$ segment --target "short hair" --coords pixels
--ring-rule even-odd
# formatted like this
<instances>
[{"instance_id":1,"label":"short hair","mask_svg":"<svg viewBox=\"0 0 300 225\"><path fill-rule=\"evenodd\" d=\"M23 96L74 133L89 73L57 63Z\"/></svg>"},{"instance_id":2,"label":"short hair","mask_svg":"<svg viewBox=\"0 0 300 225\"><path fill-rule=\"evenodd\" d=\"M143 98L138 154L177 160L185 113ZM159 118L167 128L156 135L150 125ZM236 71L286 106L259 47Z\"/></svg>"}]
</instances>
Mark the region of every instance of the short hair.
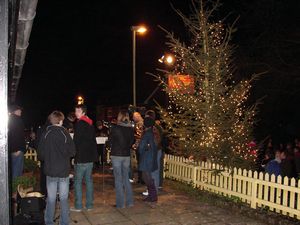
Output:
<instances>
[{"instance_id":1,"label":"short hair","mask_svg":"<svg viewBox=\"0 0 300 225\"><path fill-rule=\"evenodd\" d=\"M154 110L148 110L147 112L146 110L145 116L149 116L150 117L154 120L156 119L156 114Z\"/></svg>"},{"instance_id":2,"label":"short hair","mask_svg":"<svg viewBox=\"0 0 300 225\"><path fill-rule=\"evenodd\" d=\"M82 109L82 112L85 114L87 114L87 109L86 105L80 104L78 105L77 106L76 104L75 109Z\"/></svg>"},{"instance_id":3,"label":"short hair","mask_svg":"<svg viewBox=\"0 0 300 225\"><path fill-rule=\"evenodd\" d=\"M53 111L48 117L49 122L53 125L59 124L59 122L64 120L64 118L65 118L63 113L60 111Z\"/></svg>"},{"instance_id":4,"label":"short hair","mask_svg":"<svg viewBox=\"0 0 300 225\"><path fill-rule=\"evenodd\" d=\"M117 120L119 122L126 122L128 123L130 121L129 114L127 111L123 110L121 110L118 115Z\"/></svg>"}]
</instances>

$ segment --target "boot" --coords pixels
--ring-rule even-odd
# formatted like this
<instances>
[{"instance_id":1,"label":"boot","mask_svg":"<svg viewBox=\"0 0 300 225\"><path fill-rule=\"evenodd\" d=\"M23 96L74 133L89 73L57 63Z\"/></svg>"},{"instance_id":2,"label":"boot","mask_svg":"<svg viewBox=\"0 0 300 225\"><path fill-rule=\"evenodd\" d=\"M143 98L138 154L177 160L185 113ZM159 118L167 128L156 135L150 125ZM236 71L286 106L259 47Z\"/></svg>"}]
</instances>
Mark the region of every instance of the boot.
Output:
<instances>
[{"instance_id":1,"label":"boot","mask_svg":"<svg viewBox=\"0 0 300 225\"><path fill-rule=\"evenodd\" d=\"M151 202L157 202L158 198L157 197L157 193L154 181L152 178L151 185L149 187L149 194Z\"/></svg>"}]
</instances>

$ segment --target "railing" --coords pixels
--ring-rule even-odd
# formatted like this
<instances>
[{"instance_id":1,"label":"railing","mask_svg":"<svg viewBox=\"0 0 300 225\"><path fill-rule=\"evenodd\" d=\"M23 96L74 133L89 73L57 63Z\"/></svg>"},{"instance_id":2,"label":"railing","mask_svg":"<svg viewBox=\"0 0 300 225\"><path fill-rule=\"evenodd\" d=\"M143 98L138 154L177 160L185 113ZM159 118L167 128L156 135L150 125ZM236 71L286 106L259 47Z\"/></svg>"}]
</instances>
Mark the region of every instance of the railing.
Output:
<instances>
[{"instance_id":1,"label":"railing","mask_svg":"<svg viewBox=\"0 0 300 225\"><path fill-rule=\"evenodd\" d=\"M24 156L26 159L30 159L34 161L38 162L38 166L40 166L40 161L38 161L36 150L33 148L28 147L28 148Z\"/></svg>"},{"instance_id":2,"label":"railing","mask_svg":"<svg viewBox=\"0 0 300 225\"><path fill-rule=\"evenodd\" d=\"M165 155L165 177L193 184L195 188L215 193L219 195L231 197L237 197L242 201L248 204L253 208L264 208L281 214L300 219L300 180L292 179L285 177L278 176L261 173L255 171L238 169L234 168L232 171L217 164L202 162L195 163L185 158L171 155ZM223 171L218 173L215 171Z\"/></svg>"}]
</instances>

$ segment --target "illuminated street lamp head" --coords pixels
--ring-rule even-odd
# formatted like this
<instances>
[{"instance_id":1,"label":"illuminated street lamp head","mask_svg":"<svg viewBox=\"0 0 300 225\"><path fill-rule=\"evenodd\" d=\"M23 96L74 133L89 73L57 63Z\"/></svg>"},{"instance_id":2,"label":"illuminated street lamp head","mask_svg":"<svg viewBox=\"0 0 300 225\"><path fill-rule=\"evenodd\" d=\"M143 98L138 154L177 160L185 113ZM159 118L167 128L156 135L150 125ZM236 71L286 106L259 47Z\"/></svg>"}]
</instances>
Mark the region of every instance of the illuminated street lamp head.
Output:
<instances>
[{"instance_id":1,"label":"illuminated street lamp head","mask_svg":"<svg viewBox=\"0 0 300 225\"><path fill-rule=\"evenodd\" d=\"M175 60L175 57L174 56L170 54L165 54L167 55L163 55L160 59L157 60L161 63L163 63L170 66L174 64Z\"/></svg>"},{"instance_id":2,"label":"illuminated street lamp head","mask_svg":"<svg viewBox=\"0 0 300 225\"><path fill-rule=\"evenodd\" d=\"M132 31L135 31L136 33L143 34L146 32L147 32L147 28L144 26L133 26L131 27Z\"/></svg>"},{"instance_id":3,"label":"illuminated street lamp head","mask_svg":"<svg viewBox=\"0 0 300 225\"><path fill-rule=\"evenodd\" d=\"M84 98L82 96L78 96L77 99L77 104L80 105L84 104Z\"/></svg>"},{"instance_id":4,"label":"illuminated street lamp head","mask_svg":"<svg viewBox=\"0 0 300 225\"><path fill-rule=\"evenodd\" d=\"M171 55L167 55L165 61L167 64L172 65L174 62L174 57Z\"/></svg>"}]
</instances>

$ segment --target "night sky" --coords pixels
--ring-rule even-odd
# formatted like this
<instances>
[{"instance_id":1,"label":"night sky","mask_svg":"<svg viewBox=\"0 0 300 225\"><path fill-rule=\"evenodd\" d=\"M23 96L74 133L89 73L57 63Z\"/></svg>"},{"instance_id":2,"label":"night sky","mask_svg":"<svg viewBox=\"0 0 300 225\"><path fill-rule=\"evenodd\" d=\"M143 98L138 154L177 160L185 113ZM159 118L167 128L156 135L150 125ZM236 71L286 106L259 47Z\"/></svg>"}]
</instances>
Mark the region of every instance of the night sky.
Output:
<instances>
[{"instance_id":1,"label":"night sky","mask_svg":"<svg viewBox=\"0 0 300 225\"><path fill-rule=\"evenodd\" d=\"M157 84L146 72L155 72L156 68L161 67L157 61L167 50L165 34L158 26L159 25L173 32L183 40L188 40L188 34L183 24L171 7L170 3L185 13L189 12L190 0L130 0L101 1L97 0L81 1L64 0L46 1L40 0L38 4L22 76L17 96L17 102L24 107L24 119L27 126L35 125L42 122L52 110L59 109L66 113L72 109L79 94L83 95L89 108L94 110L96 105L123 105L132 103L132 34L130 28L133 25L145 24L150 29L146 35L137 37L137 102L142 104L155 88ZM291 123L297 124L300 107L299 51L300 30L298 13L300 9L299 0L262 0L244 1L233 0L223 1L223 5L216 16L221 18L231 12L228 22L232 21L239 15L238 29L232 43L239 46L236 51L237 77L245 77L254 72L268 71L269 73L258 81L253 91L252 100L266 96L260 111L258 127L264 127L265 131L262 135L266 135L269 130L280 129L280 126L289 127Z\"/></svg>"}]
</instances>

